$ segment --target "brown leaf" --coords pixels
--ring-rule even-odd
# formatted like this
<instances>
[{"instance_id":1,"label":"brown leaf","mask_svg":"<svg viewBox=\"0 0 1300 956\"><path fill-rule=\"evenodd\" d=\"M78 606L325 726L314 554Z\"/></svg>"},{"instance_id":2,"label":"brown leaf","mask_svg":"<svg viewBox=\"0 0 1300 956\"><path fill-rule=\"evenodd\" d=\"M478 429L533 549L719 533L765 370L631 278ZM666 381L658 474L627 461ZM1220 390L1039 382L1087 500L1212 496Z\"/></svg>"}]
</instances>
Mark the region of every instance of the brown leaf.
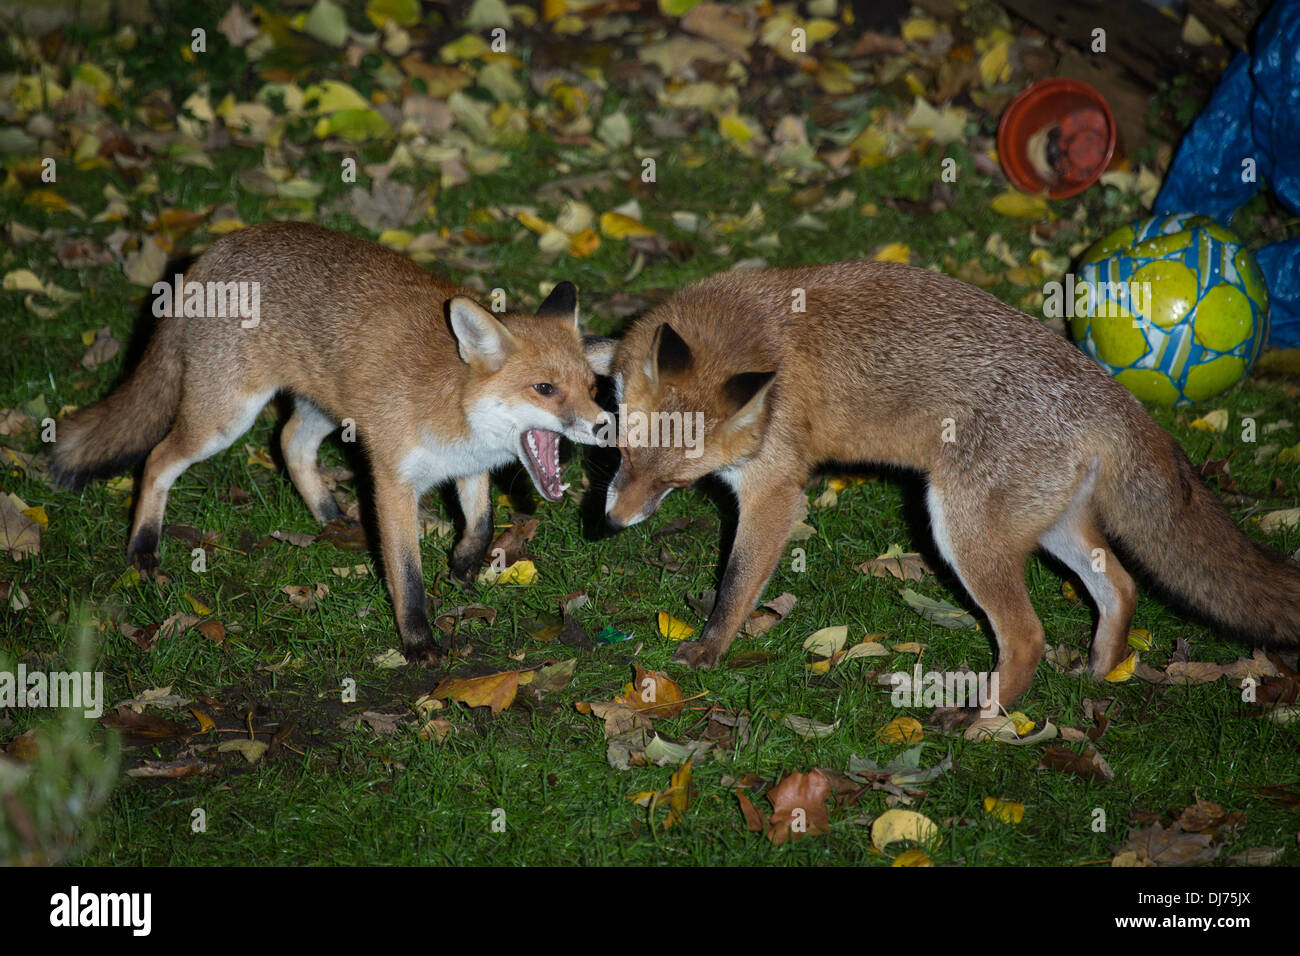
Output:
<instances>
[{"instance_id":1,"label":"brown leaf","mask_svg":"<svg viewBox=\"0 0 1300 956\"><path fill-rule=\"evenodd\" d=\"M1044 750L1040 762L1035 768L1071 773L1084 779L1102 782L1113 780L1114 773L1099 752L1089 746L1082 754L1075 753L1072 749L1064 747L1053 747Z\"/></svg>"},{"instance_id":2,"label":"brown leaf","mask_svg":"<svg viewBox=\"0 0 1300 956\"><path fill-rule=\"evenodd\" d=\"M503 531L495 538L487 552L489 559L495 563L503 556L502 567L507 567L521 560L535 560L527 548L527 543L537 534L539 519L515 515L512 519L510 527Z\"/></svg>"},{"instance_id":3,"label":"brown leaf","mask_svg":"<svg viewBox=\"0 0 1300 956\"><path fill-rule=\"evenodd\" d=\"M298 547L306 547L314 543L317 538L315 534L296 532L285 532L277 530L271 533L271 537Z\"/></svg>"},{"instance_id":4,"label":"brown leaf","mask_svg":"<svg viewBox=\"0 0 1300 956\"><path fill-rule=\"evenodd\" d=\"M768 820L765 835L774 845L782 845L787 839L798 840L806 833L823 834L831 832L825 804L830 792L830 783L820 771L815 769L809 773L791 773L766 794L774 809Z\"/></svg>"},{"instance_id":5,"label":"brown leaf","mask_svg":"<svg viewBox=\"0 0 1300 956\"><path fill-rule=\"evenodd\" d=\"M1186 833L1176 829L1166 830L1158 822L1147 828L1130 832L1126 848L1134 852L1140 861L1160 866L1189 866L1210 862L1218 856L1219 848L1210 846L1212 838L1208 834Z\"/></svg>"},{"instance_id":6,"label":"brown leaf","mask_svg":"<svg viewBox=\"0 0 1300 956\"><path fill-rule=\"evenodd\" d=\"M6 551L14 561L40 552L41 527L14 504L8 495L0 494L0 550Z\"/></svg>"},{"instance_id":7,"label":"brown leaf","mask_svg":"<svg viewBox=\"0 0 1300 956\"><path fill-rule=\"evenodd\" d=\"M900 552L896 555L885 554L857 566L859 571L874 577L886 577L891 576L899 580L920 581L928 574L933 573L919 553Z\"/></svg>"},{"instance_id":8,"label":"brown leaf","mask_svg":"<svg viewBox=\"0 0 1300 956\"><path fill-rule=\"evenodd\" d=\"M680 686L663 672L657 671L645 671L638 662L635 666L635 675L633 683L625 688L623 697L619 699L633 709L653 718L675 717L680 714L683 706L683 696Z\"/></svg>"},{"instance_id":9,"label":"brown leaf","mask_svg":"<svg viewBox=\"0 0 1300 956\"><path fill-rule=\"evenodd\" d=\"M34 761L39 755L39 745L35 729L30 729L11 740L5 751L8 756L17 760Z\"/></svg>"},{"instance_id":10,"label":"brown leaf","mask_svg":"<svg viewBox=\"0 0 1300 956\"><path fill-rule=\"evenodd\" d=\"M181 725L172 721L145 713L136 714L129 706L120 706L115 713L104 716L101 720L102 726L120 731L129 737L150 740L182 738L189 736L189 731Z\"/></svg>"},{"instance_id":11,"label":"brown leaf","mask_svg":"<svg viewBox=\"0 0 1300 956\"><path fill-rule=\"evenodd\" d=\"M1245 815L1231 813L1217 803L1198 799L1196 803L1185 808L1180 815L1177 826L1187 833L1206 833L1218 839L1220 829L1234 828L1245 822Z\"/></svg>"},{"instance_id":12,"label":"brown leaf","mask_svg":"<svg viewBox=\"0 0 1300 956\"><path fill-rule=\"evenodd\" d=\"M743 627L741 632L750 637L757 637L770 630L786 618L792 610L797 600L795 596L787 592L782 594L772 601L768 602L761 608L752 612Z\"/></svg>"},{"instance_id":13,"label":"brown leaf","mask_svg":"<svg viewBox=\"0 0 1300 956\"><path fill-rule=\"evenodd\" d=\"M741 787L737 787L735 791L749 831L762 832L765 828L765 822L760 812L749 797Z\"/></svg>"},{"instance_id":14,"label":"brown leaf","mask_svg":"<svg viewBox=\"0 0 1300 956\"><path fill-rule=\"evenodd\" d=\"M579 712L593 715L605 721L605 734L608 739L634 730L649 731L653 728L650 720L621 701L585 702L580 701L574 705Z\"/></svg>"},{"instance_id":15,"label":"brown leaf","mask_svg":"<svg viewBox=\"0 0 1300 956\"><path fill-rule=\"evenodd\" d=\"M316 597L311 587L302 585L285 585L280 590L287 595L292 605L303 610L310 610L315 607Z\"/></svg>"},{"instance_id":16,"label":"brown leaf","mask_svg":"<svg viewBox=\"0 0 1300 956\"><path fill-rule=\"evenodd\" d=\"M223 643L226 636L226 629L222 623L214 619L210 619L197 624L196 628L203 636L217 644Z\"/></svg>"},{"instance_id":17,"label":"brown leaf","mask_svg":"<svg viewBox=\"0 0 1300 956\"><path fill-rule=\"evenodd\" d=\"M330 545L340 550L350 552L361 552L367 550L364 528L360 523L343 517L337 518L325 525L316 540Z\"/></svg>"},{"instance_id":18,"label":"brown leaf","mask_svg":"<svg viewBox=\"0 0 1300 956\"><path fill-rule=\"evenodd\" d=\"M164 778L175 779L208 773L215 769L211 764L197 757L189 757L169 761L144 759L140 765L125 772L129 776L140 778Z\"/></svg>"},{"instance_id":19,"label":"brown leaf","mask_svg":"<svg viewBox=\"0 0 1300 956\"><path fill-rule=\"evenodd\" d=\"M687 591L685 598L687 605L702 618L707 618L711 613L716 600L716 589L706 589L698 596Z\"/></svg>"},{"instance_id":20,"label":"brown leaf","mask_svg":"<svg viewBox=\"0 0 1300 956\"><path fill-rule=\"evenodd\" d=\"M433 620L433 625L446 634L454 633L462 621L481 619L485 621L489 626L493 624L497 613L494 608L480 604L463 605L440 611Z\"/></svg>"}]
</instances>

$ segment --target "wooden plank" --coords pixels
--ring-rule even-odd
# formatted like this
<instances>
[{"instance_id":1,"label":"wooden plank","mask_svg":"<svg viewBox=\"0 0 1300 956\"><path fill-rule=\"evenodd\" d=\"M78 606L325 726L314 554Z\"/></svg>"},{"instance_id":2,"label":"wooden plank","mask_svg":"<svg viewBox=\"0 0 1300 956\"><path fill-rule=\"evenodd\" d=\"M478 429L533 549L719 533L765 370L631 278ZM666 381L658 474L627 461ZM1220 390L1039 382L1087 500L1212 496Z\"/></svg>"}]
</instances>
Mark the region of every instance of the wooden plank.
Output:
<instances>
[{"instance_id":1,"label":"wooden plank","mask_svg":"<svg viewBox=\"0 0 1300 956\"><path fill-rule=\"evenodd\" d=\"M1091 52L1093 31L1097 28L1105 29L1106 53L1093 55L1112 59L1153 88L1162 80L1188 71L1192 64L1180 39L1180 23L1163 15L1139 0L1070 0L1066 2L1044 2L1040 0L1000 0L1002 6L1051 36L1058 37L1082 51Z\"/></svg>"}]
</instances>

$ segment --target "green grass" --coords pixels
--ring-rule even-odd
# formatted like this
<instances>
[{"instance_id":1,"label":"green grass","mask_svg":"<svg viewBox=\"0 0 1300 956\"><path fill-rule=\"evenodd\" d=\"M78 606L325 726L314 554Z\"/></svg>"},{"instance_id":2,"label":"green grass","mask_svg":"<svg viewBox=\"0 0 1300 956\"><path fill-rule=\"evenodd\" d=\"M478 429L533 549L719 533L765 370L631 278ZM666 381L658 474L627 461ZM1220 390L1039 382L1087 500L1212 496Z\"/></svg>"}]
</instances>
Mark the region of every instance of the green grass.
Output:
<instances>
[{"instance_id":1,"label":"green grass","mask_svg":"<svg viewBox=\"0 0 1300 956\"><path fill-rule=\"evenodd\" d=\"M717 585L718 531L699 526L660 540L652 534L676 517L724 518L699 492L670 497L657 517L618 535L593 536L574 501L538 505L538 583L534 587L457 590L445 573L450 538L424 539L425 576L432 601L446 607L478 600L498 611L495 625L472 624L459 637L473 652L452 668L475 675L577 656L576 679L563 690L495 715L453 704L438 714L454 731L440 745L418 737L414 700L433 688L442 672L379 669L370 658L398 645L387 593L377 577L337 578L330 569L371 560L318 543L305 549L273 541L244 554L215 549L206 574L189 570L188 546L164 538L165 585L119 585L131 508L124 494L96 483L75 495L17 471L6 472L2 489L45 508L51 521L40 554L20 563L0 556L0 580L15 580L31 598L26 611L0 615L0 645L12 660L71 660L77 607L85 604L103 621L96 665L105 672L106 705L168 684L210 716L219 731L125 748L122 768L210 746L250 727L261 731L291 727L276 750L251 766L239 754L202 751L214 773L167 781L122 776L99 820L88 864L884 864L895 855L872 850L868 821L889 806L882 790L862 793L855 807L837 807L831 834L777 847L747 830L728 780L752 773L773 781L787 771L846 770L851 754L886 762L906 748L876 737L898 713L874 682L875 672L911 667L915 655L855 662L819 677L800 648L804 636L828 624L849 624L851 640L886 632L889 643L926 643L925 666L941 670L993 663L989 640L981 632L942 630L910 612L898 597L899 585L855 570L857 564L901 543L909 551L927 543L906 518L911 486L886 479L849 487L836 507L811 511L806 572L792 571L788 554L764 593L799 598L790 617L762 638L738 640L731 654L762 649L770 663L692 672L669 663L673 647L654 630L662 609L699 628L684 594ZM1005 272L982 250L986 235L999 230L1023 259L1032 249L1023 223L994 215L987 204L1003 187L979 175L958 145L959 178L951 208L929 215L899 211L888 200L928 198L935 169L911 156L871 170L857 170L825 189L854 191L847 210L823 213L825 233L788 227L799 214L788 201L804 185L735 155L711 131L664 146L657 183L637 189L647 221L690 255L651 257L631 281L625 243L606 239L594 256L546 261L515 222L489 222L480 212L507 203L531 203L537 189L564 171L638 169L632 150L604 157L537 136L505 148L511 164L436 197L436 214L417 228L473 228L492 239L487 287L507 287L512 304L537 302L540 282L567 278L579 283L585 318L596 331L620 325L605 309L616 292L647 301L755 253L757 236L776 233L779 247L760 251L773 264L815 263L865 255L884 242L907 242L923 265L977 261L989 272ZM941 824L936 863L1073 865L1108 860L1141 815L1175 813L1201 797L1246 815L1228 852L1287 845L1283 862L1296 863L1297 811L1261 799L1252 788L1295 778L1296 731L1251 714L1226 681L1188 688L1102 683L1059 674L1043 664L1019 708L1038 723L1083 726L1082 699L1115 696L1122 707L1100 744L1116 778L1104 785L1036 768L1041 750L970 742L928 731L922 764L930 766L951 750L956 765L911 806ZM0 271L29 268L82 296L58 316L41 320L24 311L21 294L0 293L0 408L43 397L52 411L101 398L124 371L124 357L87 372L79 366L81 332L107 324L126 343L141 324L142 293L115 268L58 268L49 238L0 251ZM659 734L674 740L699 737L704 707L715 706L753 717L748 744L699 759L692 768L696 797L679 825L666 831L626 797L638 791L666 789L673 768L608 766L601 723L573 706L609 699L633 676L633 662L667 671L697 700L681 716L656 722ZM221 533L221 544L243 551L272 532L317 529L285 474L250 464L242 447L273 448L277 425L270 414L229 451L190 469L171 491L167 520ZM1261 425L1295 415L1294 393L1276 380L1249 380L1210 404L1232 412L1232 425L1221 437L1188 427L1192 414L1156 412L1196 462L1235 453L1231 474L1243 494L1268 496L1276 478L1286 490L1259 503L1229 500L1240 522L1256 512L1295 506L1300 467L1260 464L1238 439L1240 416L1252 412ZM236 173L259 162L259 153L232 147L214 155L214 171L158 164L158 191L131 198L130 228L165 208L232 202L248 222L324 208L347 188L334 175L336 158L307 151L294 171L328 185L308 207L268 201L240 189ZM1197 660L1230 661L1243 652L1143 593L1134 626L1150 629L1158 648L1145 658L1156 666L1186 637ZM1061 577L1035 561L1026 573L1050 642L1086 652L1093 617L1061 595ZM607 623L634 633L634 641L588 651L538 643L528 633L569 592L587 590L579 621L594 635ZM113 616L140 627L190 609L187 593L213 609L229 638L219 647L193 630L141 652L107 622ZM1113 190L1093 189L1052 209L1067 220L1081 205L1088 231L1064 232L1047 247L1058 256L1139 211ZM670 211L744 214L756 199L767 220L760 231L708 238L673 227ZM22 205L22 191L0 197L3 213L52 237L88 234L102 240L117 223L89 224ZM130 194L122 173L101 169L59 177L58 192L94 214L107 184ZM366 710L402 715L406 724L393 735L340 725ZM833 735L808 742L780 723L787 713L840 724ZM326 583L331 592L308 612L289 605L283 586ZM1018 826L997 823L982 810L988 795L1025 803ZM623 184L584 197L598 212L625 201ZM645 563L663 544L686 566L678 573ZM1014 305L1032 291L1004 280L990 290ZM40 714L14 712L4 742L36 723ZM930 597L963 600L933 578L912 586ZM498 478L493 494L528 491L521 473ZM1287 445L1300 441L1297 423L1260 439ZM1267 539L1288 552L1300 546L1293 529ZM580 482L585 471L580 455L566 466L566 481ZM326 443L323 464L345 463L338 443ZM690 154L723 158L727 175L713 163L691 166ZM161 712L194 731L188 709ZM337 228L360 231L340 215L320 220ZM194 809L203 809L207 832L191 830ZM251 494L251 502L233 505L231 484ZM504 809L506 832L493 832L493 810ZM356 703L340 702L341 687L353 680ZM439 494L425 505L452 519ZM1094 809L1103 808L1105 832L1094 832ZM473 279L471 269L444 269L453 279ZM508 524L511 508L498 506L497 524Z\"/></svg>"}]
</instances>

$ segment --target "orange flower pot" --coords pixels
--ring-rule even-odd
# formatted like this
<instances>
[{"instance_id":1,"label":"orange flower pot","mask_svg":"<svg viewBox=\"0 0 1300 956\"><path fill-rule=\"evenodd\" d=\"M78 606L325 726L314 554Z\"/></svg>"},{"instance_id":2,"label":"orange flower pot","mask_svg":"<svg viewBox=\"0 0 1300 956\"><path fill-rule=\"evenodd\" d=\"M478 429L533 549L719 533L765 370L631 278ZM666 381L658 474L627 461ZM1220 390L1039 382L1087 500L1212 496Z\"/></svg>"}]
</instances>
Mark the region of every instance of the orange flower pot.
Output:
<instances>
[{"instance_id":1,"label":"orange flower pot","mask_svg":"<svg viewBox=\"0 0 1300 956\"><path fill-rule=\"evenodd\" d=\"M1110 108L1100 93L1087 83L1069 78L1051 78L1034 84L1019 94L1005 109L999 123L997 142L1000 163L1010 182L1024 192L1037 194L1046 190L1051 198L1063 198L1075 195L1095 183L1111 162L1117 146L1117 128Z\"/></svg>"}]
</instances>

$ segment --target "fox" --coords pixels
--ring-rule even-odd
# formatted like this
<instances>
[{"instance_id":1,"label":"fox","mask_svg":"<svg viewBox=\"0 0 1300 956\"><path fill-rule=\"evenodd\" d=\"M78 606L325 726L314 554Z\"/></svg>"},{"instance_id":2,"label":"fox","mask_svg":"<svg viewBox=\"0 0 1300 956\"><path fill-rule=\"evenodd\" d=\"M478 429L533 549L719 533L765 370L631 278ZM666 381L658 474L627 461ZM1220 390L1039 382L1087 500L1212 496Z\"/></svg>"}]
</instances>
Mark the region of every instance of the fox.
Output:
<instances>
[{"instance_id":1,"label":"fox","mask_svg":"<svg viewBox=\"0 0 1300 956\"><path fill-rule=\"evenodd\" d=\"M404 654L409 663L437 664L442 658L428 620L417 525L417 500L432 487L454 481L465 524L449 560L452 576L463 583L482 562L492 537L489 472L518 460L544 500L558 502L568 486L561 481L560 438L592 445L607 415L595 402L596 377L584 354L576 287L568 281L557 284L534 315L489 312L464 288L433 275L397 252L365 239L304 223L276 222L247 227L219 238L176 281L175 307L169 307L166 282L155 287L154 313L160 317L140 362L120 387L59 423L50 462L54 479L69 489L143 465L126 558L145 578L158 575L160 532L169 489L188 467L222 452L249 428L268 401L285 392L293 403L279 442L289 476L316 520L324 525L342 514L316 467L318 447L341 423L352 427L370 466L383 565Z\"/></svg>"},{"instance_id":2,"label":"fox","mask_svg":"<svg viewBox=\"0 0 1300 956\"><path fill-rule=\"evenodd\" d=\"M1066 339L1030 316L959 280L906 264L854 261L826 265L724 272L680 290L636 320L619 342L592 340L588 352L599 373L612 376L619 415L619 465L606 491L606 522L617 530L649 518L671 492L712 475L735 493L739 520L712 611L698 640L679 644L674 660L704 669L721 661L776 567L807 484L817 468L832 464L892 466L924 476L930 529L936 549L992 626L997 652L995 705L1004 708L1027 691L1045 650L1045 631L1032 606L1024 577L1028 556L1041 549L1081 579L1098 611L1090 658L1091 674L1100 680L1124 660L1137 591L1113 544L1180 602L1232 636L1291 645L1300 641L1300 564L1247 539L1200 478L1175 440L1150 418L1137 399ZM692 451L673 441L641 440L621 419L657 413L664 422L703 413L704 441ZM965 708L937 714L942 725L962 726L978 713Z\"/></svg>"}]
</instances>

